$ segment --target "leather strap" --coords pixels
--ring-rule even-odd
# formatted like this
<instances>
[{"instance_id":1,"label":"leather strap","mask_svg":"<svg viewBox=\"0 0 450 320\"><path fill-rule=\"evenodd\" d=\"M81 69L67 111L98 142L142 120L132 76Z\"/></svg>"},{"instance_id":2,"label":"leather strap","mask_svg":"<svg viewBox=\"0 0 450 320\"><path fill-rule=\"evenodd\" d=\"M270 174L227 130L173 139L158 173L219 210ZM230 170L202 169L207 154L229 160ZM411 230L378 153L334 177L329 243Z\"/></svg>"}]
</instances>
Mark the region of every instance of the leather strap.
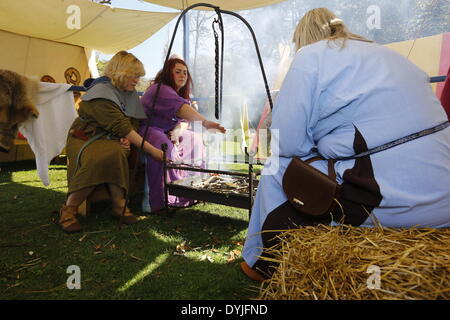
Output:
<instances>
[{"instance_id":1,"label":"leather strap","mask_svg":"<svg viewBox=\"0 0 450 320\"><path fill-rule=\"evenodd\" d=\"M334 162L336 162L332 159L328 159L328 175L331 179L336 180L336 174L334 166Z\"/></svg>"},{"instance_id":2,"label":"leather strap","mask_svg":"<svg viewBox=\"0 0 450 320\"><path fill-rule=\"evenodd\" d=\"M81 156L85 148L92 143L97 140L106 135L107 135L107 131L103 131L89 139L87 142L85 142L79 151L77 157L75 167L75 172L77 171L81 164L80 163Z\"/></svg>"},{"instance_id":3,"label":"leather strap","mask_svg":"<svg viewBox=\"0 0 450 320\"><path fill-rule=\"evenodd\" d=\"M331 179L336 180L336 174L334 166L335 160L333 159L328 159L327 161L328 163L328 175ZM321 156L315 156L306 160L305 159L305 163L309 164L315 161L320 160L326 160Z\"/></svg>"},{"instance_id":4,"label":"leather strap","mask_svg":"<svg viewBox=\"0 0 450 320\"><path fill-rule=\"evenodd\" d=\"M426 129L409 135L404 137L366 151L352 156L347 157L343 157L334 159L335 160L347 160L359 158L367 156L372 154L377 153L396 146L416 139L425 136L445 129L450 126L449 120L445 122L431 128Z\"/></svg>"},{"instance_id":5,"label":"leather strap","mask_svg":"<svg viewBox=\"0 0 450 320\"><path fill-rule=\"evenodd\" d=\"M309 164L315 161L320 160L326 160L321 156L315 156L313 157L306 160L305 159L305 163Z\"/></svg>"}]
</instances>

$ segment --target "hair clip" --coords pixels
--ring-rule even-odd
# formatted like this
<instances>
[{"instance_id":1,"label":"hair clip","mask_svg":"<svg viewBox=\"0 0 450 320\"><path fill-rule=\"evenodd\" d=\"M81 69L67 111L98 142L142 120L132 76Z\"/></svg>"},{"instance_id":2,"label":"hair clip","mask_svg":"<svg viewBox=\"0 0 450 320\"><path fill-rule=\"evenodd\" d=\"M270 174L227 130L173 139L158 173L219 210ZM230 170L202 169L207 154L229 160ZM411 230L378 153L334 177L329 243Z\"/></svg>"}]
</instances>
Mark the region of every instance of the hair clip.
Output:
<instances>
[{"instance_id":1,"label":"hair clip","mask_svg":"<svg viewBox=\"0 0 450 320\"><path fill-rule=\"evenodd\" d=\"M338 18L336 18L332 19L329 23L331 25L338 24L336 23L342 22L342 20Z\"/></svg>"}]
</instances>

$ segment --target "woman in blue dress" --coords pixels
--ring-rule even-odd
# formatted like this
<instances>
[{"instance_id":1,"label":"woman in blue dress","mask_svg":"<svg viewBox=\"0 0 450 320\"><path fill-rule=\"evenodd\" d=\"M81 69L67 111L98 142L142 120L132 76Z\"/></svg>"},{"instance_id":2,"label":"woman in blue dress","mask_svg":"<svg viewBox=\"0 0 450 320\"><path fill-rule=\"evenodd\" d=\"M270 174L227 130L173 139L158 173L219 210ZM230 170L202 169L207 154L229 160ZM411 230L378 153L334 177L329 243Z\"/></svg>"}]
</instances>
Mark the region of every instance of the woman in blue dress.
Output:
<instances>
[{"instance_id":1,"label":"woman in blue dress","mask_svg":"<svg viewBox=\"0 0 450 320\"><path fill-rule=\"evenodd\" d=\"M273 109L271 156L264 168L253 208L243 252L244 261L241 265L243 271L253 279L262 280L272 274L274 265L261 258L264 249L276 243L275 232L265 232L269 230L282 230L303 225L332 224L344 223L355 226L370 227L377 221L387 227L450 227L450 130L448 126L444 129L383 151L359 158L335 162L336 180L341 186L339 203L343 206L332 211L329 216L317 219L302 215L289 203L282 187L282 179L286 169L293 157L299 157L304 160L320 155L324 160L313 161L310 165L327 174L327 159L349 157L425 129L431 128L446 122L447 118L443 108L430 87L428 75L396 52L349 32L341 20L325 8L310 10L298 23L293 39L298 50L280 91Z\"/></svg>"}]
</instances>

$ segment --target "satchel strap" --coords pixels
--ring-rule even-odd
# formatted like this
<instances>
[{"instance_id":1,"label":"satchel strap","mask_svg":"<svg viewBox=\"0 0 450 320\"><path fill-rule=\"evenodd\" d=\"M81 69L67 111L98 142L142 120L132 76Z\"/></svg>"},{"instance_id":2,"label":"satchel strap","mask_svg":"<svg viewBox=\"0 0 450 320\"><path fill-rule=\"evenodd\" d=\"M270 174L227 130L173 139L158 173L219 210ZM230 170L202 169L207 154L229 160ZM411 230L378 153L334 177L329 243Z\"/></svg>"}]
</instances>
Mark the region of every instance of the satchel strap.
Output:
<instances>
[{"instance_id":1,"label":"satchel strap","mask_svg":"<svg viewBox=\"0 0 450 320\"><path fill-rule=\"evenodd\" d=\"M336 180L336 174L334 166L335 160L331 159L328 159L328 175L331 179Z\"/></svg>"},{"instance_id":2,"label":"satchel strap","mask_svg":"<svg viewBox=\"0 0 450 320\"><path fill-rule=\"evenodd\" d=\"M328 175L331 179L336 180L336 174L334 166L335 160L333 159L328 159L327 161L328 163ZM326 160L321 156L315 156L306 160L305 159L305 163L309 164L315 161L320 160Z\"/></svg>"},{"instance_id":3,"label":"satchel strap","mask_svg":"<svg viewBox=\"0 0 450 320\"><path fill-rule=\"evenodd\" d=\"M315 156L313 157L306 160L305 159L305 163L309 164L315 161L320 160L326 160L323 157L319 156Z\"/></svg>"},{"instance_id":4,"label":"satchel strap","mask_svg":"<svg viewBox=\"0 0 450 320\"><path fill-rule=\"evenodd\" d=\"M415 133L390 142L385 144L360 153L352 156L346 157L337 158L334 160L347 160L359 158L367 156L372 154L377 153L396 146L405 143L419 138L445 129L450 126L449 120L445 122L431 128L426 129Z\"/></svg>"}]
</instances>

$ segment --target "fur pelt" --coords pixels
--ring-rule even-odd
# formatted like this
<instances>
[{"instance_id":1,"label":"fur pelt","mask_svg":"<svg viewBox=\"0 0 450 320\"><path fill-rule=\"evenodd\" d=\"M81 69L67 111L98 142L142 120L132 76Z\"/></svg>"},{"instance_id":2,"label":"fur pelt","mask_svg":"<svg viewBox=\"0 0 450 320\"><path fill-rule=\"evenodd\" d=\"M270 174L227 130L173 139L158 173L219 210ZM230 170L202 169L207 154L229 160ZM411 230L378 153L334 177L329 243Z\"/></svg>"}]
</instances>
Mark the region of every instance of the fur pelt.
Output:
<instances>
[{"instance_id":1,"label":"fur pelt","mask_svg":"<svg viewBox=\"0 0 450 320\"><path fill-rule=\"evenodd\" d=\"M7 152L11 149L18 131L18 125L27 120L32 116L37 117L39 113L34 102L36 100L38 89L38 82L25 77L15 72L7 70L0 70L0 151Z\"/></svg>"}]
</instances>

